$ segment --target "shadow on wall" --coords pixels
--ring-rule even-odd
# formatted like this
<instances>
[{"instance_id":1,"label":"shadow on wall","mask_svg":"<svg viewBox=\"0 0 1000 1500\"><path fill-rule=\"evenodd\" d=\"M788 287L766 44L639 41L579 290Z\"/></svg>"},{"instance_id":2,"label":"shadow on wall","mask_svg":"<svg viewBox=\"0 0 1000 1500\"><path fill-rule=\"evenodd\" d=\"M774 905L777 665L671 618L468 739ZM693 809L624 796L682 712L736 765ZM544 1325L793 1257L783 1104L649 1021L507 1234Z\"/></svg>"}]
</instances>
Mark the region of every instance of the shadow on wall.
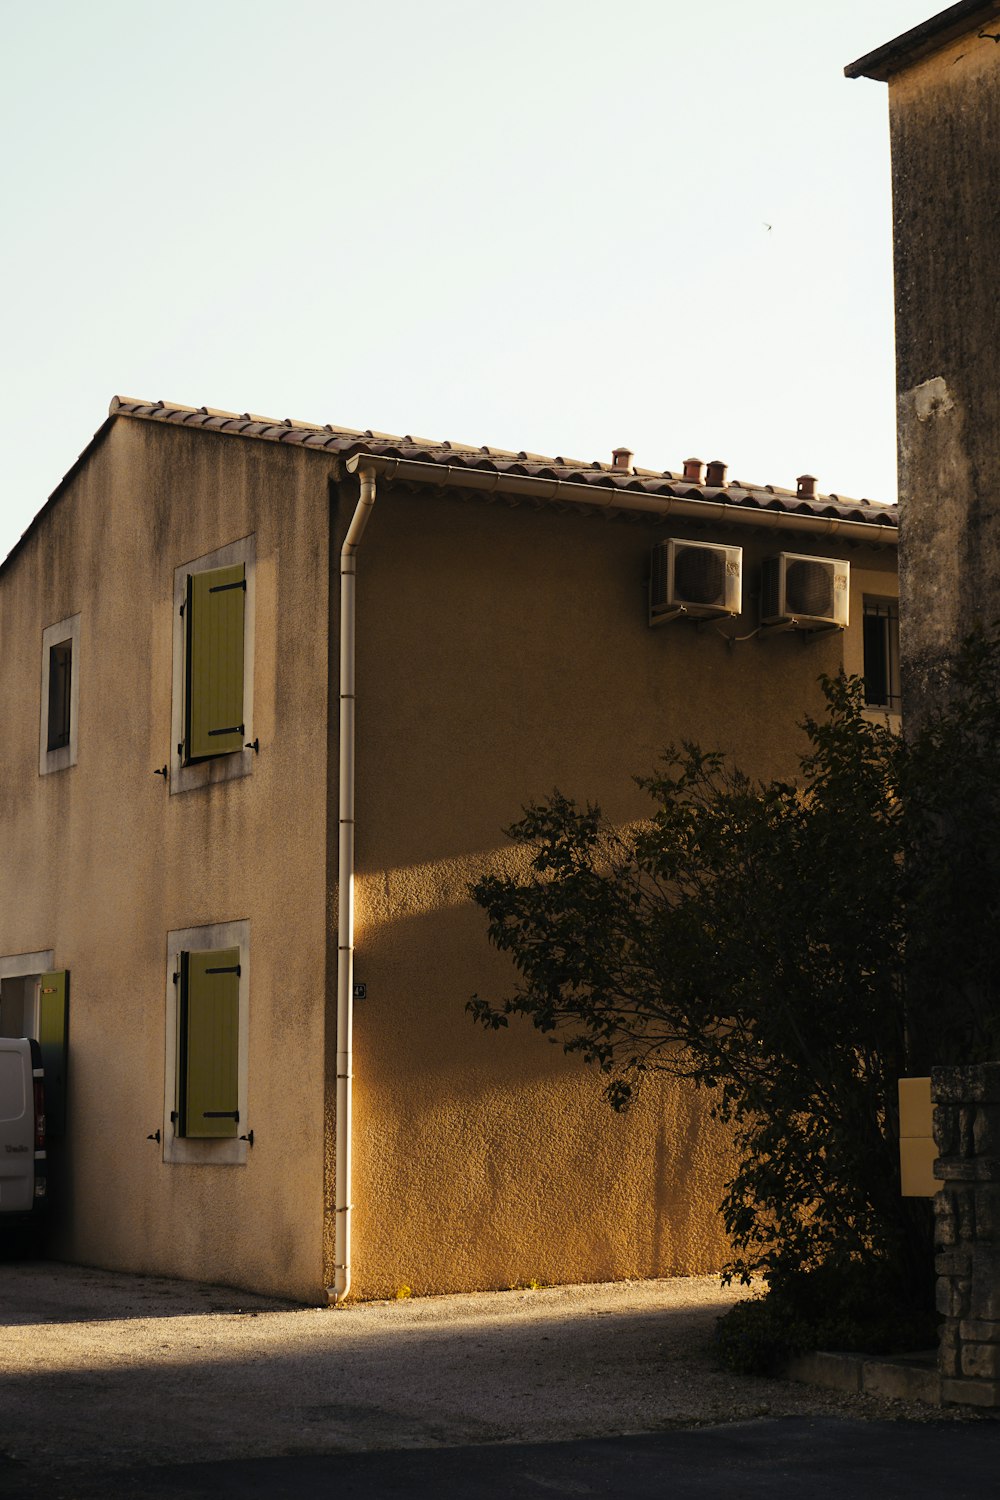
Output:
<instances>
[{"instance_id":1,"label":"shadow on wall","mask_svg":"<svg viewBox=\"0 0 1000 1500\"><path fill-rule=\"evenodd\" d=\"M727 1133L708 1118L705 1097L686 1084L650 1075L628 1114L616 1114L604 1099L602 1075L518 1017L498 1033L483 1031L464 1010L474 990L498 998L513 989L514 976L507 956L489 948L485 916L467 899L466 884L490 860L498 866L524 851L503 851L362 878L356 977L367 986L367 998L355 1005L355 1237L358 1290L363 1296L390 1295L403 1280L419 1292L501 1287L534 1276L556 1283L713 1271L726 1259L727 1243L717 1210L731 1158Z\"/></svg>"}]
</instances>

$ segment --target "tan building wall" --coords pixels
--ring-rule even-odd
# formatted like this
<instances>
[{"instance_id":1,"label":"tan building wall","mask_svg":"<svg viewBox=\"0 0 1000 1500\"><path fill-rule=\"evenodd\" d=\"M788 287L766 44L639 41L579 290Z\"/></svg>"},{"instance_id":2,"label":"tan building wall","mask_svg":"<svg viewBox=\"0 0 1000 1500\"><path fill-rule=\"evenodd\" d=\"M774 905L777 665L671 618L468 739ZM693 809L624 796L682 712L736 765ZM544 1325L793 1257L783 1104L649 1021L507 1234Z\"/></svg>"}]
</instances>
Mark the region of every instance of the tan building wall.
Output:
<instances>
[{"instance_id":1,"label":"tan building wall","mask_svg":"<svg viewBox=\"0 0 1000 1500\"><path fill-rule=\"evenodd\" d=\"M861 669L862 595L895 596L895 554L788 531L715 530L567 514L382 485L359 559L358 672L357 976L368 988L355 1014L355 1291L362 1296L508 1285L534 1277L553 1282L708 1271L720 1267L727 1251L717 1209L728 1160L725 1139L691 1091L651 1082L633 1113L617 1118L602 1099L600 1079L522 1022L495 1036L476 1029L463 1009L473 991L499 997L511 984L511 969L486 945L484 916L467 901L467 882L510 859L503 832L525 803L554 789L599 804L615 822L641 818L650 808L630 776L650 770L666 744L686 738L728 751L748 770L762 776L794 773L803 715L821 711L818 673ZM743 617L735 626L683 622L649 629L645 605L650 547L667 534L743 545L746 576ZM852 626L845 635L755 637L730 647L718 631L746 636L756 628L759 559L780 549L849 558L853 569ZM357 484L343 485L338 522L342 536L356 502ZM328 1222L328 1267L332 1267L332 1222Z\"/></svg>"},{"instance_id":2,"label":"tan building wall","mask_svg":"<svg viewBox=\"0 0 1000 1500\"><path fill-rule=\"evenodd\" d=\"M3 701L20 706L4 739L0 791L6 857L0 863L0 1012L5 958L45 950L71 973L69 1123L58 1166L56 1254L91 1264L228 1282L319 1302L332 1281L337 851L337 554L358 495L332 453L117 417L0 575ZM500 996L511 981L466 893L469 880L512 859L504 832L525 802L558 787L624 823L649 810L631 779L682 737L725 750L758 776L793 773L803 714L819 711L818 673L860 668L862 596L895 594L895 553L795 529L705 528L490 503L480 497L382 483L358 565L357 978L368 986L355 1017L354 1295L431 1291L713 1270L726 1256L716 1208L727 1168L726 1142L691 1091L651 1083L629 1116L615 1117L601 1096L600 1080L524 1024L488 1037L464 1013L472 992ZM164 1085L171 1050L168 934L236 922L249 924L247 1119L255 1143L234 1166L170 1161ZM243 777L182 791L153 772L170 764L176 569L253 537L253 732L261 748ZM668 534L744 546L744 616L734 625L646 624L649 548ZM782 549L852 561L852 621L846 634L756 636L759 559ZM38 774L42 632L79 614L77 764ZM719 630L751 638L729 646Z\"/></svg>"},{"instance_id":3,"label":"tan building wall","mask_svg":"<svg viewBox=\"0 0 1000 1500\"><path fill-rule=\"evenodd\" d=\"M323 458L119 419L9 565L0 583L2 701L17 706L5 729L2 762L3 858L0 862L0 956L47 949L71 973L69 1115L66 1143L52 1147L62 1186L54 1253L84 1263L229 1282L315 1300L322 1281L323 1069L326 924L327 471ZM239 919L250 922L249 1125L256 1133L244 1167L165 1163L163 1147L147 1139L164 1121L165 996L168 931ZM255 729L261 748L250 776L173 796L154 770L170 760L174 568L250 534L256 540ZM39 685L43 628L78 612L80 616L78 762L67 770L39 776Z\"/></svg>"}]
</instances>

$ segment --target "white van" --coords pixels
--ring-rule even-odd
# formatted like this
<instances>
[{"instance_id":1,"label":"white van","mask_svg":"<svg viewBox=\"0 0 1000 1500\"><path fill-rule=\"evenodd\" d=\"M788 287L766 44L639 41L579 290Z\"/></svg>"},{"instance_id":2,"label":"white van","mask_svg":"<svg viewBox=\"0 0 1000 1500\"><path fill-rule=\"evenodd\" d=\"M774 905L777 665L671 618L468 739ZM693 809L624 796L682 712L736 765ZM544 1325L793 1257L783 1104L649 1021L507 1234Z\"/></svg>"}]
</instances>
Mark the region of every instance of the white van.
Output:
<instances>
[{"instance_id":1,"label":"white van","mask_svg":"<svg viewBox=\"0 0 1000 1500\"><path fill-rule=\"evenodd\" d=\"M38 1228L46 1202L47 1168L44 1075L40 1046L35 1039L0 1037L0 1237L7 1231Z\"/></svg>"}]
</instances>

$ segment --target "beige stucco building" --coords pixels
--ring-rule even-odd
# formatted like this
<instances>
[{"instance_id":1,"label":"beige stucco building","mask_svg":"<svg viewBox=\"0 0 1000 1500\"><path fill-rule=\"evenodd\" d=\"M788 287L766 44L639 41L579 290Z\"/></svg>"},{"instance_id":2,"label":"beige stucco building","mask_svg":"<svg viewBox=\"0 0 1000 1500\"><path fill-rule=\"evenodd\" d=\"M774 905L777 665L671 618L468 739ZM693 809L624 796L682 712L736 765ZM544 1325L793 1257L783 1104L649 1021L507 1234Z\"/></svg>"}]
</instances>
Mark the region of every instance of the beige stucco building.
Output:
<instances>
[{"instance_id":1,"label":"beige stucco building","mask_svg":"<svg viewBox=\"0 0 1000 1500\"><path fill-rule=\"evenodd\" d=\"M698 1099L676 1086L650 1086L629 1116L610 1112L597 1079L526 1026L487 1036L464 1013L471 993L501 995L511 980L466 892L469 880L514 858L502 832L528 800L558 787L625 822L647 811L632 778L682 737L725 749L756 775L794 772L802 716L819 708L818 674L868 669L873 712L897 713L895 510L828 496L727 483L723 466L688 462L683 476L636 470L624 450L604 466L116 399L108 419L0 570L0 678L9 713L0 773L0 1030L37 1025L38 992L69 980L66 1135L55 1143L54 1253L95 1265L228 1282L317 1302L343 1280L349 1218L352 1294L366 1296L664 1274L716 1269L726 1253L716 1208L728 1158ZM336 1164L348 1092L353 1106L353 1183ZM339 880L352 787L355 801L354 880ZM353 974L347 961L351 891L356 929Z\"/></svg>"}]
</instances>

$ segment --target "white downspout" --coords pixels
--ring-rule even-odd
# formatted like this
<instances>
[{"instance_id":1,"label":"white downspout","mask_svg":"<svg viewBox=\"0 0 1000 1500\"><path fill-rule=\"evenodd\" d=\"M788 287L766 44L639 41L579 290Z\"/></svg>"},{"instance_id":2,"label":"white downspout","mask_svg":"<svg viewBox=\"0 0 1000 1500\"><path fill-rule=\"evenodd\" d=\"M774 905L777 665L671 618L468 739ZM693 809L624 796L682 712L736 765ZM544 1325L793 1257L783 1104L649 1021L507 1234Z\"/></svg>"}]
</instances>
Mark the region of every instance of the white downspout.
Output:
<instances>
[{"instance_id":1,"label":"white downspout","mask_svg":"<svg viewBox=\"0 0 1000 1500\"><path fill-rule=\"evenodd\" d=\"M354 940L355 724L355 689L356 555L375 501L375 467L363 465L359 466L360 497L342 547L340 567L340 714L337 1016L335 1214L335 1284L327 1292L334 1304L342 1303L349 1293L351 1278L352 1055Z\"/></svg>"}]
</instances>

